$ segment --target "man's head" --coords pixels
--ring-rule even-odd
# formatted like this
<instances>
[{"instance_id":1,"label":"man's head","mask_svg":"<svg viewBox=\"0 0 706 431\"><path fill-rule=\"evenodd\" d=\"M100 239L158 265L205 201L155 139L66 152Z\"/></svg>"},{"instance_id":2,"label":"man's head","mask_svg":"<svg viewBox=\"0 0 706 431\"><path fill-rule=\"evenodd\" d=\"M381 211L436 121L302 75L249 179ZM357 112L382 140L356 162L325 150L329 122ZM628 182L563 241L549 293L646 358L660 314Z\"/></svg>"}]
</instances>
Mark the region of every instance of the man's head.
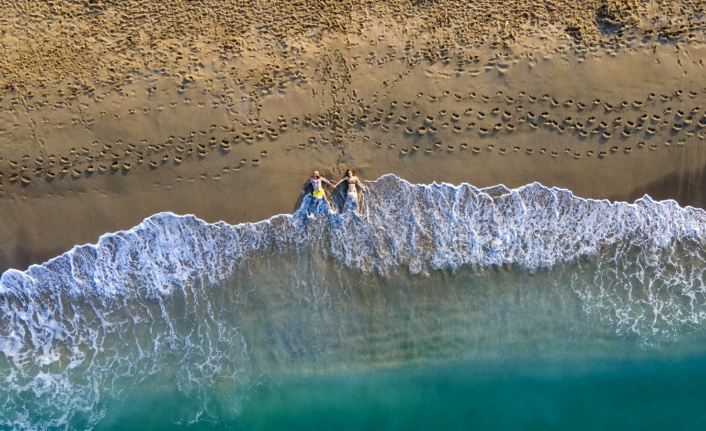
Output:
<instances>
[{"instance_id":1,"label":"man's head","mask_svg":"<svg viewBox=\"0 0 706 431\"><path fill-rule=\"evenodd\" d=\"M314 171L314 178L319 178L320 175L318 171Z\"/></svg>"}]
</instances>

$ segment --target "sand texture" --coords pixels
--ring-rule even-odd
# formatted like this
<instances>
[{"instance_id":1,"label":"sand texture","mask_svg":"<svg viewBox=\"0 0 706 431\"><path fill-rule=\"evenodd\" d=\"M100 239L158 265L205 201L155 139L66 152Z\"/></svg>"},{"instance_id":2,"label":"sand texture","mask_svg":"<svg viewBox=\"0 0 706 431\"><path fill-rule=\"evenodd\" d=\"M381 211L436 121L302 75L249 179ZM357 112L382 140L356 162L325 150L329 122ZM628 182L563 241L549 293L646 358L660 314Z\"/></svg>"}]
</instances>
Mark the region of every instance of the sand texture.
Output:
<instances>
[{"instance_id":1,"label":"sand texture","mask_svg":"<svg viewBox=\"0 0 706 431\"><path fill-rule=\"evenodd\" d=\"M314 169L337 181L350 165L367 181L391 172L412 182L466 182L481 187L499 184L515 187L534 182L567 188L579 196L631 201L647 193L656 199L676 199L680 204L706 207L706 43L706 5L703 1L573 0L542 1L283 1L54 1L32 2L8 0L0 18L0 269L38 264L79 244L95 242L102 233L130 228L157 211L192 213L208 221L249 222L293 211L303 184Z\"/></svg>"}]
</instances>

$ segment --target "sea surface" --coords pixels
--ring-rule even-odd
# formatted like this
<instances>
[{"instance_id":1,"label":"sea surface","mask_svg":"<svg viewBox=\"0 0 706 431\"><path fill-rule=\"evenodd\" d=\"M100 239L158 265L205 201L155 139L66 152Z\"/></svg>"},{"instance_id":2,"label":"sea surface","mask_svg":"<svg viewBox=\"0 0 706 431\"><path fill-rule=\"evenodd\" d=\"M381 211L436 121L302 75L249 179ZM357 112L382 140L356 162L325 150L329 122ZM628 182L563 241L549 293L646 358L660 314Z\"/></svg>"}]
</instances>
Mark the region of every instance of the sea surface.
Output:
<instances>
[{"instance_id":1,"label":"sea surface","mask_svg":"<svg viewBox=\"0 0 706 431\"><path fill-rule=\"evenodd\" d=\"M444 184L413 185L391 174L369 183L359 212L330 210L322 201L307 197L296 213L234 226L164 212L150 217L131 230L103 235L96 245L79 246L44 264L5 272L0 279L0 429L180 429L291 430L535 429L706 430L706 212L644 197L631 204L575 198L570 191L533 184L514 190L501 186L485 189Z\"/></svg>"}]
</instances>

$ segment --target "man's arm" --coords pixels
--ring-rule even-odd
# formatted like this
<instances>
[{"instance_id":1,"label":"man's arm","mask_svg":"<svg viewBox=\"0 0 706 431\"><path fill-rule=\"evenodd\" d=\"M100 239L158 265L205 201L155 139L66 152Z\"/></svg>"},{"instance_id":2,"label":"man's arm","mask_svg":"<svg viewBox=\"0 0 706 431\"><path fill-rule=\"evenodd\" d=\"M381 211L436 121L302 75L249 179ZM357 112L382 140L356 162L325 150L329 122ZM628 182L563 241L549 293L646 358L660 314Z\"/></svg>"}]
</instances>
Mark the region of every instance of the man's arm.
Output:
<instances>
[{"instance_id":1,"label":"man's arm","mask_svg":"<svg viewBox=\"0 0 706 431\"><path fill-rule=\"evenodd\" d=\"M326 178L322 176L319 177L319 178L330 187L332 186L332 182L330 181Z\"/></svg>"}]
</instances>

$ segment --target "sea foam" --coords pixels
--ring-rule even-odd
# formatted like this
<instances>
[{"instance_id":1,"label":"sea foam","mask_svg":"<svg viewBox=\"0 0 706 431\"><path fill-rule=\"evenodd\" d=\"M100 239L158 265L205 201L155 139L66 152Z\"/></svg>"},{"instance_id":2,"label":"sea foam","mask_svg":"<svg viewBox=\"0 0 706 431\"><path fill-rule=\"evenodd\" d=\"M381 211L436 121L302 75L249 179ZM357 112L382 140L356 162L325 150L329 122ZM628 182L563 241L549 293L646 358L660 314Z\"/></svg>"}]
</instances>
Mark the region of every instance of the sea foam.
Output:
<instances>
[{"instance_id":1,"label":"sea foam","mask_svg":"<svg viewBox=\"0 0 706 431\"><path fill-rule=\"evenodd\" d=\"M684 331L700 331L706 312L706 253L704 249L705 211L680 207L673 201L655 202L647 196L631 204L578 198L567 190L532 184L512 190L503 186L481 189L465 184L456 187L448 184L413 185L391 174L368 183L360 213L332 211L323 200L306 197L300 209L291 215L277 215L265 221L232 226L222 222L210 224L193 217L160 212L130 230L103 235L95 245L78 246L56 258L22 272L9 269L0 279L0 374L9 388L0 400L0 410L10 412L2 426L51 428L72 422L90 428L106 413L99 400L104 392L120 393L125 382L146 382L163 363L172 363L180 390L199 391L197 382L242 379L254 352L238 310L222 309L230 294L222 285L254 261L296 257L299 253L312 253L340 268L360 273L362 277L389 277L402 271L413 277L439 272L487 271L519 268L526 272L552 271L581 302L587 316L593 316L622 336L637 336L649 341L672 340ZM288 275L307 285L315 283L304 273ZM248 296L248 292L235 292L234 308ZM31 392L38 405L22 400ZM265 274L255 272L247 276L260 278Z\"/></svg>"},{"instance_id":2,"label":"sea foam","mask_svg":"<svg viewBox=\"0 0 706 431\"><path fill-rule=\"evenodd\" d=\"M598 253L604 248L617 244L631 244L654 253L684 241L703 242L706 214L701 209L681 208L673 201L656 202L646 196L632 204L577 198L568 190L545 187L537 183L513 190L500 186L481 190L469 185L413 185L390 174L368 184L363 214L336 214L324 209L309 196L294 215L277 215L265 221L232 226L222 222L209 225L195 217L161 213L150 217L132 229L102 236L96 245L78 246L45 264L32 266L26 272L6 271L0 280L0 292L8 294L19 289L26 292L60 288L72 296L88 292L109 296L127 292L135 282L152 287L163 293L196 277L203 277L213 283L225 277L248 256L279 252L313 244L348 267L367 273L385 274L404 266L413 273L441 269L455 270L464 265L486 266L516 264L529 268L548 267Z\"/></svg>"}]
</instances>

